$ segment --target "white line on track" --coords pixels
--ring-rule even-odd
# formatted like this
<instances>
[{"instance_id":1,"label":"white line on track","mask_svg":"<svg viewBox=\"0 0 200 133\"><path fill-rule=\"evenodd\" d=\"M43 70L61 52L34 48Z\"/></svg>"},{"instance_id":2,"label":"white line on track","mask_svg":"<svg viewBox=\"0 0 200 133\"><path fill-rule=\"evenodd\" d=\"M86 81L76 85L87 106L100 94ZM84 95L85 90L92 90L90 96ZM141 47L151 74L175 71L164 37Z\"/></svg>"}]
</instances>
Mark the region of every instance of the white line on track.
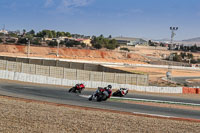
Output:
<instances>
[{"instance_id":1,"label":"white line on track","mask_svg":"<svg viewBox=\"0 0 200 133\"><path fill-rule=\"evenodd\" d=\"M150 102L162 103L173 104L185 105L196 106L200 106L200 104L192 103L179 102L169 101L156 100L146 99L132 98L118 97L111 97L111 99L127 100L137 101ZM89 98L89 95L80 95L80 96L85 98Z\"/></svg>"},{"instance_id":2,"label":"white line on track","mask_svg":"<svg viewBox=\"0 0 200 133\"><path fill-rule=\"evenodd\" d=\"M89 95L78 95L84 98L89 98L91 96Z\"/></svg>"},{"instance_id":3,"label":"white line on track","mask_svg":"<svg viewBox=\"0 0 200 133\"><path fill-rule=\"evenodd\" d=\"M146 99L132 98L126 98L114 97L110 97L113 99L117 99L121 100L119 99L124 100L130 100L137 101L152 102L163 103L174 104L189 105L196 106L200 106L200 104L192 103L179 102L169 101L155 100Z\"/></svg>"},{"instance_id":4,"label":"white line on track","mask_svg":"<svg viewBox=\"0 0 200 133\"><path fill-rule=\"evenodd\" d=\"M137 114L151 116L155 116L159 117L172 118L177 118L179 117L171 116L164 115L154 114L145 113L137 112L133 112L131 113Z\"/></svg>"}]
</instances>

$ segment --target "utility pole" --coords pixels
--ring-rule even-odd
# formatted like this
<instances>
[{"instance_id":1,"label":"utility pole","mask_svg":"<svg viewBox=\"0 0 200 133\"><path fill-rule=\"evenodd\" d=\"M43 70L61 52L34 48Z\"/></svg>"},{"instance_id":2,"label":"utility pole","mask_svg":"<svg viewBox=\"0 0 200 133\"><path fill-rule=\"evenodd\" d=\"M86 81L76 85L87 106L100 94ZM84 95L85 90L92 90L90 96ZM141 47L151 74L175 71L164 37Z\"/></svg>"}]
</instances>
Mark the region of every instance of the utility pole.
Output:
<instances>
[{"instance_id":1,"label":"utility pole","mask_svg":"<svg viewBox=\"0 0 200 133\"><path fill-rule=\"evenodd\" d=\"M167 80L169 83L169 80L172 80L172 76L173 62L172 64L173 58L173 56L170 51L169 60L171 60L171 62L169 62L168 67L168 71L166 73ZM169 47L169 50L172 50L173 48L173 44L174 36L176 35L175 32L176 31L178 30L178 27L170 27L171 33L171 43Z\"/></svg>"},{"instance_id":2,"label":"utility pole","mask_svg":"<svg viewBox=\"0 0 200 133\"><path fill-rule=\"evenodd\" d=\"M59 57L59 48L60 40L57 40L57 57Z\"/></svg>"},{"instance_id":3,"label":"utility pole","mask_svg":"<svg viewBox=\"0 0 200 133\"><path fill-rule=\"evenodd\" d=\"M4 45L6 41L5 33L6 35L5 30L5 23L3 26L3 36L4 34L3 41Z\"/></svg>"},{"instance_id":4,"label":"utility pole","mask_svg":"<svg viewBox=\"0 0 200 133\"><path fill-rule=\"evenodd\" d=\"M28 58L30 55L30 41L29 39L28 46Z\"/></svg>"},{"instance_id":5,"label":"utility pole","mask_svg":"<svg viewBox=\"0 0 200 133\"><path fill-rule=\"evenodd\" d=\"M28 40L27 53L27 57L31 56L30 55L30 39L26 38L26 40Z\"/></svg>"},{"instance_id":6,"label":"utility pole","mask_svg":"<svg viewBox=\"0 0 200 133\"><path fill-rule=\"evenodd\" d=\"M171 43L170 48L171 46L170 50L171 50L173 43L174 36L176 35L175 32L176 31L178 30L178 27L170 27L171 33Z\"/></svg>"}]
</instances>

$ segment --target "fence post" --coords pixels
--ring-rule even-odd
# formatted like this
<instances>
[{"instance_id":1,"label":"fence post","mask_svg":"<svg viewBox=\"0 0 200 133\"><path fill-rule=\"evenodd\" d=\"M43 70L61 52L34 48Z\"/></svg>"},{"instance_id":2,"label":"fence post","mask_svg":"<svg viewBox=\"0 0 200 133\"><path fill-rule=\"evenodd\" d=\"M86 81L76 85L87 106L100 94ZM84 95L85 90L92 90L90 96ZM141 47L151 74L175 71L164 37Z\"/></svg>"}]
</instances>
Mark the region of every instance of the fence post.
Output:
<instances>
[{"instance_id":1,"label":"fence post","mask_svg":"<svg viewBox=\"0 0 200 133\"><path fill-rule=\"evenodd\" d=\"M35 63L35 75L37 75L37 65Z\"/></svg>"},{"instance_id":2,"label":"fence post","mask_svg":"<svg viewBox=\"0 0 200 133\"><path fill-rule=\"evenodd\" d=\"M149 84L149 75L147 75L146 78L146 86L150 85Z\"/></svg>"},{"instance_id":3,"label":"fence post","mask_svg":"<svg viewBox=\"0 0 200 133\"><path fill-rule=\"evenodd\" d=\"M63 66L63 79L65 79L65 68Z\"/></svg>"},{"instance_id":4,"label":"fence post","mask_svg":"<svg viewBox=\"0 0 200 133\"><path fill-rule=\"evenodd\" d=\"M83 63L83 70L85 70L85 63Z\"/></svg>"},{"instance_id":5,"label":"fence post","mask_svg":"<svg viewBox=\"0 0 200 133\"><path fill-rule=\"evenodd\" d=\"M78 80L78 70L76 68L76 80Z\"/></svg>"},{"instance_id":6,"label":"fence post","mask_svg":"<svg viewBox=\"0 0 200 133\"><path fill-rule=\"evenodd\" d=\"M8 61L6 59L6 70L8 70Z\"/></svg>"},{"instance_id":7,"label":"fence post","mask_svg":"<svg viewBox=\"0 0 200 133\"><path fill-rule=\"evenodd\" d=\"M114 73L114 77L113 82L114 84L116 80L116 73Z\"/></svg>"},{"instance_id":8,"label":"fence post","mask_svg":"<svg viewBox=\"0 0 200 133\"><path fill-rule=\"evenodd\" d=\"M92 72L90 71L89 77L89 81L91 81L92 77Z\"/></svg>"},{"instance_id":9,"label":"fence post","mask_svg":"<svg viewBox=\"0 0 200 133\"><path fill-rule=\"evenodd\" d=\"M125 84L127 84L127 74L125 74Z\"/></svg>"},{"instance_id":10,"label":"fence post","mask_svg":"<svg viewBox=\"0 0 200 133\"><path fill-rule=\"evenodd\" d=\"M23 73L23 62L21 62L21 73Z\"/></svg>"},{"instance_id":11,"label":"fence post","mask_svg":"<svg viewBox=\"0 0 200 133\"><path fill-rule=\"evenodd\" d=\"M104 72L102 72L102 82L104 82Z\"/></svg>"},{"instance_id":12,"label":"fence post","mask_svg":"<svg viewBox=\"0 0 200 133\"><path fill-rule=\"evenodd\" d=\"M71 65L71 61L69 64L69 68L73 67Z\"/></svg>"},{"instance_id":13,"label":"fence post","mask_svg":"<svg viewBox=\"0 0 200 133\"><path fill-rule=\"evenodd\" d=\"M138 75L136 75L136 84L138 87Z\"/></svg>"},{"instance_id":14,"label":"fence post","mask_svg":"<svg viewBox=\"0 0 200 133\"><path fill-rule=\"evenodd\" d=\"M51 75L51 66L49 66L49 78Z\"/></svg>"}]
</instances>

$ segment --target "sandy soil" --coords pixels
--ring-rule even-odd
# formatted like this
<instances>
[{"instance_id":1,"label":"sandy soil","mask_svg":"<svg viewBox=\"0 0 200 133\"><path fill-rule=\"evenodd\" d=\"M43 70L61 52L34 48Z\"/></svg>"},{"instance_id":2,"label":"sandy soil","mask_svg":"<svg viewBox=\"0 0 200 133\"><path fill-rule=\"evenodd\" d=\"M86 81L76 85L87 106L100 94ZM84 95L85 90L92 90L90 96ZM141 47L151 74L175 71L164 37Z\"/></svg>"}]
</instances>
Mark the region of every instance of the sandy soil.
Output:
<instances>
[{"instance_id":1,"label":"sandy soil","mask_svg":"<svg viewBox=\"0 0 200 133\"><path fill-rule=\"evenodd\" d=\"M125 46L127 47L132 51L135 53L142 54L148 56L156 57L161 58L163 58L169 55L171 54L169 53L179 53L182 51L169 51L167 47L159 47L143 46L135 46L137 47ZM200 53L196 53L192 52L193 55L195 59L196 59L200 58Z\"/></svg>"},{"instance_id":2,"label":"sandy soil","mask_svg":"<svg viewBox=\"0 0 200 133\"><path fill-rule=\"evenodd\" d=\"M69 106L65 106L54 104L46 103L42 103L31 101L21 100L5 97L0 96L0 119L1 117L0 126L0 132L13 132L17 133L26 132L53 132L60 133L64 132L77 133L86 133L90 132L101 133L119 133L148 132L152 133L175 132L183 132L198 133L200 130L200 123L196 122L185 121L181 121L165 119L153 118L138 116L113 112L108 112L101 110L93 110Z\"/></svg>"}]
</instances>

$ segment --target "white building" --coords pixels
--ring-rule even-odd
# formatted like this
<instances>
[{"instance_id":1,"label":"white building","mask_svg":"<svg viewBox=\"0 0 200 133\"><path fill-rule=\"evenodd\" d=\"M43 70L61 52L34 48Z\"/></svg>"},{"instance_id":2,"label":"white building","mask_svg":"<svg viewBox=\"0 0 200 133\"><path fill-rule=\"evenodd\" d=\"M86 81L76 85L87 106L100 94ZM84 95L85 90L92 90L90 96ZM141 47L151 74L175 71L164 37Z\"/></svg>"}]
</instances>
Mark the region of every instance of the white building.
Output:
<instances>
[{"instance_id":1,"label":"white building","mask_svg":"<svg viewBox=\"0 0 200 133\"><path fill-rule=\"evenodd\" d=\"M124 37L116 37L111 39L115 39L118 43L118 44L131 45L129 46L142 45L147 45L148 42L145 40L140 38L136 38Z\"/></svg>"},{"instance_id":2,"label":"white building","mask_svg":"<svg viewBox=\"0 0 200 133\"><path fill-rule=\"evenodd\" d=\"M0 30L0 33L7 34L8 34L8 31L4 30Z\"/></svg>"}]
</instances>

